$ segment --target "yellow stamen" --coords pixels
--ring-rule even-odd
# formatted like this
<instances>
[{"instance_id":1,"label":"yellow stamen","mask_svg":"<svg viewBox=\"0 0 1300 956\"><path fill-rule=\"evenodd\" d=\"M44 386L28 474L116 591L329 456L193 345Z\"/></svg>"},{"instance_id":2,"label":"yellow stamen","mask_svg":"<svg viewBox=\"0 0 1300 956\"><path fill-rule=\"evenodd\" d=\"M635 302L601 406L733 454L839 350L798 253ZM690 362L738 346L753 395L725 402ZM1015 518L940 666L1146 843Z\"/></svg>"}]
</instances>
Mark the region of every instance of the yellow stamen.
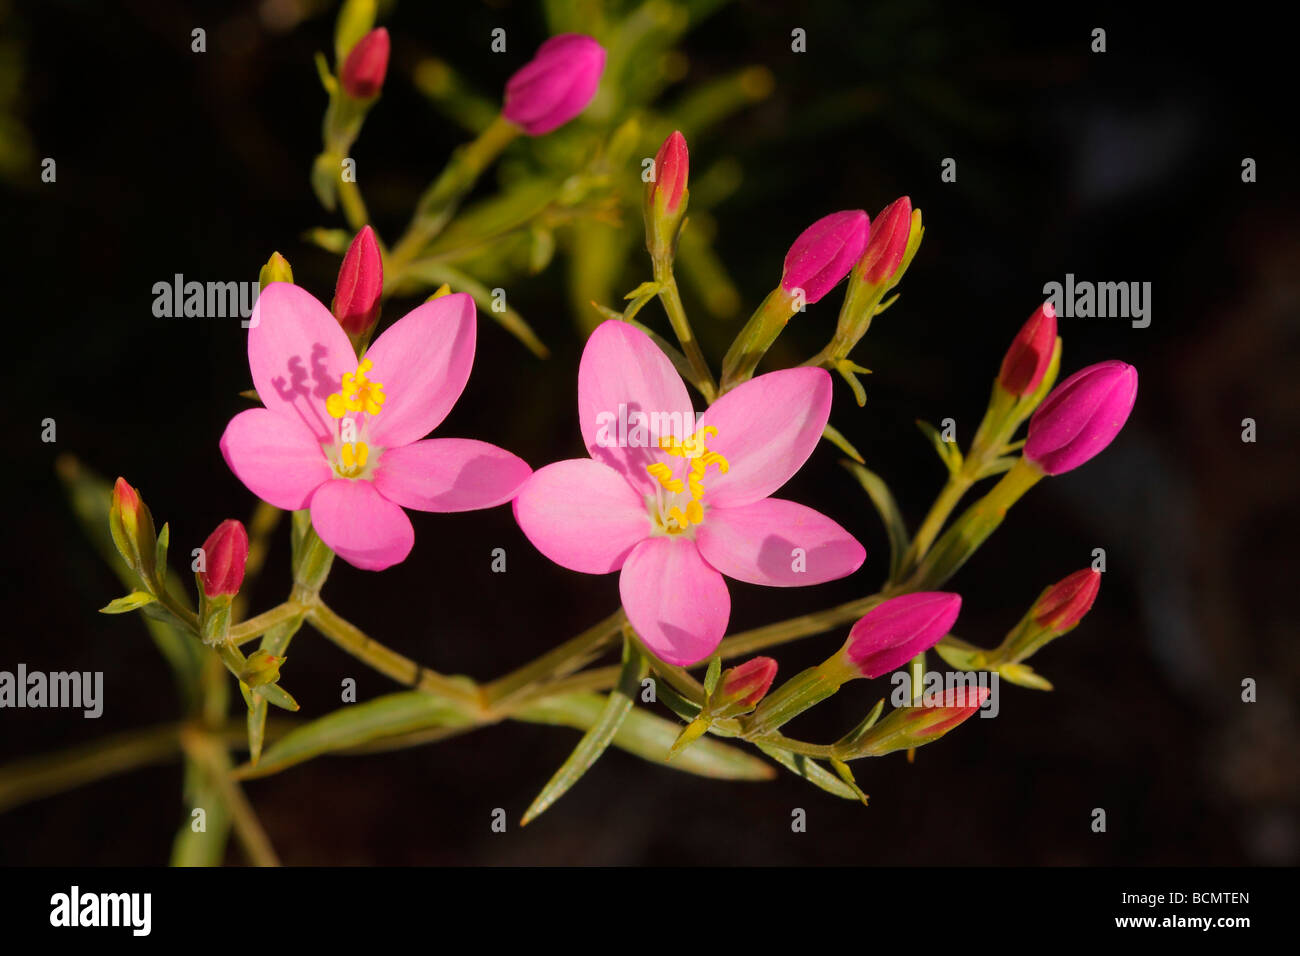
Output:
<instances>
[{"instance_id":1,"label":"yellow stamen","mask_svg":"<svg viewBox=\"0 0 1300 956\"><path fill-rule=\"evenodd\" d=\"M344 373L341 378L340 392L328 396L326 406L328 414L335 418L341 418L349 412L363 412L372 416L378 415L385 400L382 383L372 381L367 378L367 374L373 367L373 363L367 358L360 362L355 373Z\"/></svg>"},{"instance_id":2,"label":"yellow stamen","mask_svg":"<svg viewBox=\"0 0 1300 956\"><path fill-rule=\"evenodd\" d=\"M708 450L706 441L718 433L714 426L705 426L682 442L668 435L659 439L659 447L669 455L692 460L685 484L689 486L690 498L684 510L676 503L668 508L667 519L673 524L665 529L670 533L679 533L703 521L704 511L701 501L705 491L704 480L709 467L716 467L721 474L729 471L729 463L723 455ZM656 479L663 488L672 493L680 493L685 488L682 479L674 477L672 468L663 461L646 466L648 474Z\"/></svg>"}]
</instances>

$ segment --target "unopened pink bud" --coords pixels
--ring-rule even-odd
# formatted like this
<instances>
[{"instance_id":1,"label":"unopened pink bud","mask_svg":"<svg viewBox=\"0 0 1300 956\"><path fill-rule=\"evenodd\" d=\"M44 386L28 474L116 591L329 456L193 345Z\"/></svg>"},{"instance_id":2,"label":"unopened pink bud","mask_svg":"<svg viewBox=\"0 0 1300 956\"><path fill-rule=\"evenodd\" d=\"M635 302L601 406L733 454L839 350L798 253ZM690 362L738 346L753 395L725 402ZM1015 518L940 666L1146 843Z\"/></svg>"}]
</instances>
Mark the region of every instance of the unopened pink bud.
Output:
<instances>
[{"instance_id":1,"label":"unopened pink bud","mask_svg":"<svg viewBox=\"0 0 1300 956\"><path fill-rule=\"evenodd\" d=\"M943 735L975 714L990 694L990 689L985 686L962 687L946 689L942 706L929 705L904 709L902 720L913 745L929 742Z\"/></svg>"},{"instance_id":2,"label":"unopened pink bud","mask_svg":"<svg viewBox=\"0 0 1300 956\"><path fill-rule=\"evenodd\" d=\"M1003 389L1013 395L1021 396L1031 393L1039 386L1051 362L1057 335L1057 325L1055 308L1049 301L1037 308L1014 339L1003 360L998 380Z\"/></svg>"},{"instance_id":3,"label":"unopened pink bud","mask_svg":"<svg viewBox=\"0 0 1300 956\"><path fill-rule=\"evenodd\" d=\"M738 709L739 713L753 709L769 690L777 672L778 666L777 661L769 657L757 657L740 665L730 668L722 673L715 696L718 701L729 710Z\"/></svg>"},{"instance_id":4,"label":"unopened pink bud","mask_svg":"<svg viewBox=\"0 0 1300 956\"><path fill-rule=\"evenodd\" d=\"M1034 605L1031 615L1037 624L1053 631L1062 632L1075 626L1090 610L1099 591L1102 574L1089 568L1073 573L1051 587Z\"/></svg>"},{"instance_id":5,"label":"unopened pink bud","mask_svg":"<svg viewBox=\"0 0 1300 956\"><path fill-rule=\"evenodd\" d=\"M352 98L366 100L378 96L384 84L390 53L390 39L387 29L381 27L371 31L361 38L348 54L340 72L340 83L345 93Z\"/></svg>"},{"instance_id":6,"label":"unopened pink bud","mask_svg":"<svg viewBox=\"0 0 1300 956\"><path fill-rule=\"evenodd\" d=\"M378 319L383 285L382 257L373 230L366 225L354 238L344 256L338 276L332 310L345 332L352 336L358 336L369 330Z\"/></svg>"},{"instance_id":7,"label":"unopened pink bud","mask_svg":"<svg viewBox=\"0 0 1300 956\"><path fill-rule=\"evenodd\" d=\"M688 181L689 165L689 156L686 142L680 131L675 131L664 141L655 157L655 181L652 187L653 193L663 197L667 214L672 215L677 212Z\"/></svg>"},{"instance_id":8,"label":"unopened pink bud","mask_svg":"<svg viewBox=\"0 0 1300 956\"><path fill-rule=\"evenodd\" d=\"M905 196L894 201L879 213L870 227L870 239L861 260L861 276L866 281L877 285L893 277L904 257L910 236L912 213L910 198Z\"/></svg>"},{"instance_id":9,"label":"unopened pink bud","mask_svg":"<svg viewBox=\"0 0 1300 956\"><path fill-rule=\"evenodd\" d=\"M220 524L203 544L204 568L198 575L205 595L210 598L222 595L233 595L237 593L243 581L248 553L248 539L244 526L238 520L228 519Z\"/></svg>"},{"instance_id":10,"label":"unopened pink bud","mask_svg":"<svg viewBox=\"0 0 1300 956\"><path fill-rule=\"evenodd\" d=\"M934 645L948 634L960 611L961 599L958 594L943 592L919 592L890 599L870 611L852 627L844 652L854 668L867 678L873 678L893 670Z\"/></svg>"},{"instance_id":11,"label":"unopened pink bud","mask_svg":"<svg viewBox=\"0 0 1300 956\"><path fill-rule=\"evenodd\" d=\"M1125 424L1135 403L1138 381L1136 369L1122 361L1111 360L1082 369L1053 389L1030 420L1024 456L1048 475L1058 475L1082 465L1108 446Z\"/></svg>"},{"instance_id":12,"label":"unopened pink bud","mask_svg":"<svg viewBox=\"0 0 1300 956\"><path fill-rule=\"evenodd\" d=\"M593 38L580 34L562 34L551 38L541 45L533 58L510 78L506 85L503 115L531 136L543 135L570 121L582 112L595 96L605 64L606 52Z\"/></svg>"},{"instance_id":13,"label":"unopened pink bud","mask_svg":"<svg viewBox=\"0 0 1300 956\"><path fill-rule=\"evenodd\" d=\"M791 246L785 258L781 286L789 294L801 288L806 303L816 303L847 275L859 258L868 240L871 221L863 210L850 210L834 213L820 219L804 230Z\"/></svg>"}]
</instances>

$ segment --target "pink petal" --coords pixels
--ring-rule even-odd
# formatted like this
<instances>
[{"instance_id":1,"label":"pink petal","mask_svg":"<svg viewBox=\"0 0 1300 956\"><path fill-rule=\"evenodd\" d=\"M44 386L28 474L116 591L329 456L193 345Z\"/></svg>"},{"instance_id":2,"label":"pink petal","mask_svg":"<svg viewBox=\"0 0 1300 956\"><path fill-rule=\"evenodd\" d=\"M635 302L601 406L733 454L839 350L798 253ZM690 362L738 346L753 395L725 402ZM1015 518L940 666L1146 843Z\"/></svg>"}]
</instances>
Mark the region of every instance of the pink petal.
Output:
<instances>
[{"instance_id":1,"label":"pink petal","mask_svg":"<svg viewBox=\"0 0 1300 956\"><path fill-rule=\"evenodd\" d=\"M716 507L733 507L748 504L771 495L796 473L810 456L827 424L832 397L831 378L822 368L794 368L763 374L722 395L700 418L700 427L715 426L719 432L708 439L708 449L722 455L730 465L726 475L709 468L705 484L704 503Z\"/></svg>"},{"instance_id":2,"label":"pink petal","mask_svg":"<svg viewBox=\"0 0 1300 956\"><path fill-rule=\"evenodd\" d=\"M723 576L705 562L694 543L687 538L662 536L648 539L637 546L628 557L620 575L620 595L629 621L648 649L663 661L680 666L691 665L711 655L724 636L729 618L730 598Z\"/></svg>"},{"instance_id":3,"label":"pink petal","mask_svg":"<svg viewBox=\"0 0 1300 956\"><path fill-rule=\"evenodd\" d=\"M695 542L707 562L728 577L754 584L783 587L817 584L847 576L857 570L865 559L865 549L838 524L818 511L788 500L767 498L739 507L710 509L704 522L697 530ZM802 555L795 555L795 549L802 549Z\"/></svg>"},{"instance_id":4,"label":"pink petal","mask_svg":"<svg viewBox=\"0 0 1300 956\"><path fill-rule=\"evenodd\" d=\"M440 438L424 440L384 450L374 477L375 487L385 498L404 507L433 512L457 512L489 508L509 501L532 472L529 466L515 455L488 443L469 439Z\"/></svg>"},{"instance_id":5,"label":"pink petal","mask_svg":"<svg viewBox=\"0 0 1300 956\"><path fill-rule=\"evenodd\" d=\"M326 397L340 390L342 373L355 371L357 362L354 351L346 335L328 309L305 290L290 283L276 282L267 286L259 296L250 319L248 354L253 383L264 405L277 414L304 423L320 442L334 441L338 425L325 411Z\"/></svg>"},{"instance_id":6,"label":"pink petal","mask_svg":"<svg viewBox=\"0 0 1300 956\"><path fill-rule=\"evenodd\" d=\"M651 522L643 500L618 473L607 466L589 459L573 459L550 464L538 470L520 488L514 501L514 515L524 533L541 553L563 567L586 573L607 573L621 568L630 550L650 534Z\"/></svg>"},{"instance_id":7,"label":"pink petal","mask_svg":"<svg viewBox=\"0 0 1300 956\"><path fill-rule=\"evenodd\" d=\"M321 486L312 498L310 506L313 526L324 543L350 564L365 570L381 570L403 561L411 550L414 539L414 530L408 517L400 507L384 498L369 480L334 479Z\"/></svg>"},{"instance_id":8,"label":"pink petal","mask_svg":"<svg viewBox=\"0 0 1300 956\"><path fill-rule=\"evenodd\" d=\"M657 449L660 434L684 438L693 433L694 413L685 385L667 357L644 332L616 319L603 322L590 336L581 359L578 378L579 420L584 441L591 456L617 471L642 494L651 493L657 486L645 470L649 463L673 460ZM636 427L639 420L644 422L644 440Z\"/></svg>"},{"instance_id":9,"label":"pink petal","mask_svg":"<svg viewBox=\"0 0 1300 956\"><path fill-rule=\"evenodd\" d=\"M220 441L221 450L228 465L238 478L259 498L286 511L305 508L315 489L332 477L333 472L317 440L302 422L263 408L255 408L239 413L229 423Z\"/></svg>"},{"instance_id":10,"label":"pink petal","mask_svg":"<svg viewBox=\"0 0 1300 956\"><path fill-rule=\"evenodd\" d=\"M369 440L384 448L406 445L425 436L444 420L466 386L475 353L476 317L474 302L468 294L456 293L422 304L383 332L363 356L374 364L367 377L382 384L385 398L381 413L368 420Z\"/></svg>"}]
</instances>

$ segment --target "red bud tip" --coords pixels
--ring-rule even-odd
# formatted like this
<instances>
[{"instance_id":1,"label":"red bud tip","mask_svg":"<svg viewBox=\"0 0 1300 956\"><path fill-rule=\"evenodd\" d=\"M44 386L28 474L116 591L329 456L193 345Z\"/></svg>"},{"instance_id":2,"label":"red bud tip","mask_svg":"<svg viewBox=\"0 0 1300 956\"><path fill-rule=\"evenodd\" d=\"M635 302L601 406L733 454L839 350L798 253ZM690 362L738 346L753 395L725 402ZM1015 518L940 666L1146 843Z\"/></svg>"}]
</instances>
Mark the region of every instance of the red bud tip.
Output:
<instances>
[{"instance_id":1,"label":"red bud tip","mask_svg":"<svg viewBox=\"0 0 1300 956\"><path fill-rule=\"evenodd\" d=\"M765 696L774 680L778 667L777 661L769 657L757 657L722 673L717 694L722 701L752 709Z\"/></svg>"},{"instance_id":2,"label":"red bud tip","mask_svg":"<svg viewBox=\"0 0 1300 956\"><path fill-rule=\"evenodd\" d=\"M1032 314L1014 339L1003 360L998 380L1004 390L1013 395L1021 396L1031 393L1039 386L1050 365L1057 335L1057 320L1054 306L1049 302L1045 302Z\"/></svg>"},{"instance_id":3,"label":"red bud tip","mask_svg":"<svg viewBox=\"0 0 1300 956\"><path fill-rule=\"evenodd\" d=\"M960 611L961 599L958 594L942 592L919 592L890 599L870 611L853 625L844 650L849 660L863 677L874 678L895 669L931 647L948 634Z\"/></svg>"},{"instance_id":4,"label":"red bud tip","mask_svg":"<svg viewBox=\"0 0 1300 956\"><path fill-rule=\"evenodd\" d=\"M220 595L233 595L237 593L243 581L248 553L248 539L244 526L238 520L228 519L220 524L203 545L205 570L199 572L200 581L205 595L210 598Z\"/></svg>"},{"instance_id":5,"label":"red bud tip","mask_svg":"<svg viewBox=\"0 0 1300 956\"><path fill-rule=\"evenodd\" d=\"M378 319L383 285L382 257L373 230L366 225L354 238L343 258L338 277L332 310L345 332L352 336L358 336L370 329Z\"/></svg>"},{"instance_id":6,"label":"red bud tip","mask_svg":"<svg viewBox=\"0 0 1300 956\"><path fill-rule=\"evenodd\" d=\"M680 131L675 131L664 141L655 157L655 177L654 191L664 196L666 212L671 215L677 212L688 181L689 165L689 155L686 141Z\"/></svg>"},{"instance_id":7,"label":"red bud tip","mask_svg":"<svg viewBox=\"0 0 1300 956\"><path fill-rule=\"evenodd\" d=\"M1064 631L1076 625L1090 610L1099 592L1101 573L1089 568L1075 572L1051 587L1036 603L1032 611L1033 620L1041 626L1056 631Z\"/></svg>"},{"instance_id":8,"label":"red bud tip","mask_svg":"<svg viewBox=\"0 0 1300 956\"><path fill-rule=\"evenodd\" d=\"M868 282L878 284L892 277L901 263L907 249L911 228L912 209L909 197L905 196L896 200L880 212L872 225L869 242L861 260L863 278Z\"/></svg>"},{"instance_id":9,"label":"red bud tip","mask_svg":"<svg viewBox=\"0 0 1300 956\"><path fill-rule=\"evenodd\" d=\"M785 259L781 286L788 294L802 288L806 304L816 303L850 272L867 243L870 230L869 218L863 210L847 210L825 216L804 230L791 246Z\"/></svg>"},{"instance_id":10,"label":"red bud tip","mask_svg":"<svg viewBox=\"0 0 1300 956\"><path fill-rule=\"evenodd\" d=\"M345 93L352 98L364 100L376 97L380 92L384 84L390 53L390 39L387 29L381 27L368 32L348 54L340 72L340 83Z\"/></svg>"}]
</instances>

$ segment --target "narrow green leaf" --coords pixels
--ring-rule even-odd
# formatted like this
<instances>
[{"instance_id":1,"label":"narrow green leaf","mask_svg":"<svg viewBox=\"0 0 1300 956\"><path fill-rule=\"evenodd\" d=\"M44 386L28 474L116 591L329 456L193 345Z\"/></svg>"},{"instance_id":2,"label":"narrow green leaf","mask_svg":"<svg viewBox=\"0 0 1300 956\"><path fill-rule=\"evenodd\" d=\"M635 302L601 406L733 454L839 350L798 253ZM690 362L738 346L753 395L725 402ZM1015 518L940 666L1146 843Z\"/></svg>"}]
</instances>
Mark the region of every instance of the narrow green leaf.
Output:
<instances>
[{"instance_id":1,"label":"narrow green leaf","mask_svg":"<svg viewBox=\"0 0 1300 956\"><path fill-rule=\"evenodd\" d=\"M519 313L511 307L499 308L502 304L488 287L464 272L437 260L426 260L412 263L408 270L409 274L435 285L448 284L454 291L468 293L480 309L528 348L537 358L548 358L549 350Z\"/></svg>"},{"instance_id":2,"label":"narrow green leaf","mask_svg":"<svg viewBox=\"0 0 1300 956\"><path fill-rule=\"evenodd\" d=\"M706 697L712 696L717 686L721 673L721 655L715 654L710 660L707 668L704 682L704 686Z\"/></svg>"},{"instance_id":3,"label":"narrow green leaf","mask_svg":"<svg viewBox=\"0 0 1300 956\"><path fill-rule=\"evenodd\" d=\"M835 750L851 750L865 734L878 720L883 710L885 699L881 698L864 719L843 737L833 745Z\"/></svg>"},{"instance_id":4,"label":"narrow green leaf","mask_svg":"<svg viewBox=\"0 0 1300 956\"><path fill-rule=\"evenodd\" d=\"M236 779L249 779L273 774L322 754L353 747L379 739L434 727L461 726L472 722L459 707L441 697L421 691L405 691L387 695L362 703L345 706L289 732L269 747L256 766L245 764L235 771Z\"/></svg>"},{"instance_id":5,"label":"narrow green leaf","mask_svg":"<svg viewBox=\"0 0 1300 956\"><path fill-rule=\"evenodd\" d=\"M890 578L894 578L900 570L901 561L908 548L909 536L901 511L887 484L876 474L862 465L849 461L841 461L843 465L853 474L869 497L881 518L888 536L890 547Z\"/></svg>"},{"instance_id":6,"label":"narrow green leaf","mask_svg":"<svg viewBox=\"0 0 1300 956\"><path fill-rule=\"evenodd\" d=\"M100 609L100 613L111 614L119 614L133 611L152 603L157 600L155 596L147 592L136 590L127 595L115 599L106 606Z\"/></svg>"},{"instance_id":7,"label":"narrow green leaf","mask_svg":"<svg viewBox=\"0 0 1300 956\"><path fill-rule=\"evenodd\" d=\"M864 463L863 457L851 443L846 439L844 435L828 423L823 430L823 437L860 464Z\"/></svg>"},{"instance_id":8,"label":"narrow green leaf","mask_svg":"<svg viewBox=\"0 0 1300 956\"><path fill-rule=\"evenodd\" d=\"M253 692L253 698L262 697L271 705L293 712L299 711L300 707L291 695L277 684L266 684L257 687Z\"/></svg>"},{"instance_id":9,"label":"narrow green leaf","mask_svg":"<svg viewBox=\"0 0 1300 956\"><path fill-rule=\"evenodd\" d=\"M930 440L941 460L950 473L955 474L961 469L961 453L954 443L945 441L938 430L928 422L918 419L916 423L918 427Z\"/></svg>"},{"instance_id":10,"label":"narrow green leaf","mask_svg":"<svg viewBox=\"0 0 1300 956\"><path fill-rule=\"evenodd\" d=\"M849 800L860 800L859 794L836 775L828 771L814 760L804 755L794 753L769 744L757 743L758 748L797 775L803 777L816 786L835 796Z\"/></svg>"},{"instance_id":11,"label":"narrow green leaf","mask_svg":"<svg viewBox=\"0 0 1300 956\"><path fill-rule=\"evenodd\" d=\"M264 740L268 706L266 699L256 694L253 698L253 705L247 711L247 721L249 741L250 763L257 764L260 758ZM304 619L301 614L291 619L273 627L264 634L260 644L261 649L280 657L284 656L290 641L301 627Z\"/></svg>"},{"instance_id":12,"label":"narrow green leaf","mask_svg":"<svg viewBox=\"0 0 1300 956\"><path fill-rule=\"evenodd\" d=\"M633 640L627 639L624 644L623 662L617 686L610 692L599 716L585 734L569 757L533 801L521 820L521 826L525 826L551 806L584 775L606 750L631 710L641 680L648 671L648 662Z\"/></svg>"},{"instance_id":13,"label":"narrow green leaf","mask_svg":"<svg viewBox=\"0 0 1300 956\"><path fill-rule=\"evenodd\" d=\"M164 523L161 530L158 535L156 544L155 555L155 566L158 570L159 577L162 578L166 576L167 562L167 557L169 545L169 525Z\"/></svg>"},{"instance_id":14,"label":"narrow green leaf","mask_svg":"<svg viewBox=\"0 0 1300 956\"><path fill-rule=\"evenodd\" d=\"M615 736L612 745L658 765L714 779L745 780L770 780L776 775L770 765L743 750L706 737L701 739L666 763L670 748L681 732L682 725L642 709L632 709ZM598 694L572 694L545 699L514 715L511 719L587 730L597 721L605 705L605 697ZM664 687L661 683L658 699L665 700Z\"/></svg>"}]
</instances>

